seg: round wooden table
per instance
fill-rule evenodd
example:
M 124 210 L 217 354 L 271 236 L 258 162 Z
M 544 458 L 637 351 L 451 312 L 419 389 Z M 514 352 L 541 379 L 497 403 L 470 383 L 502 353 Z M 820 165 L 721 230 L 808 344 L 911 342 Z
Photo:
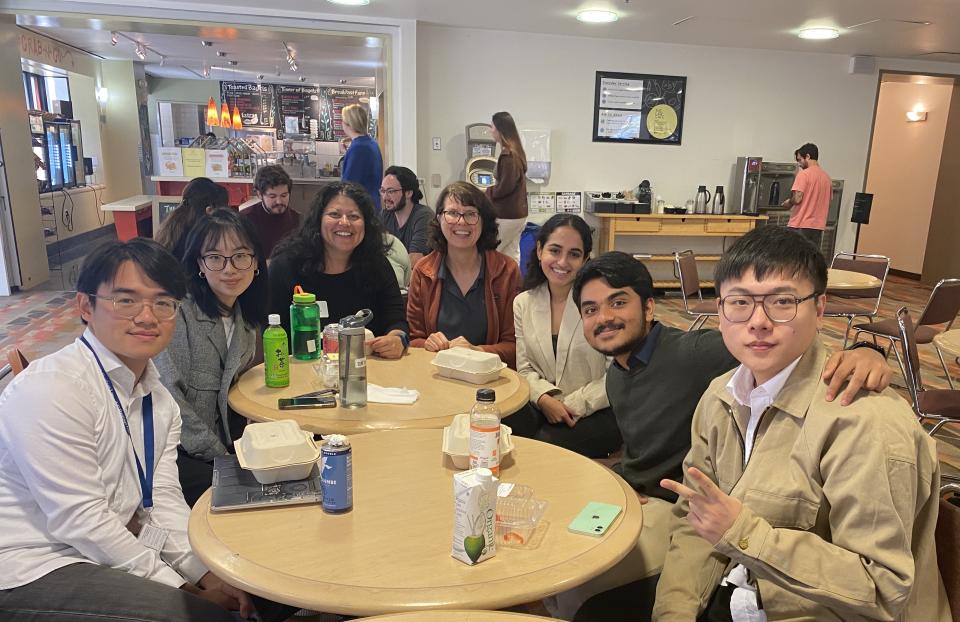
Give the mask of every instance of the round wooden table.
M 828 268 L 827 283 L 828 290 L 833 289 L 868 289 L 880 287 L 882 283 L 880 279 L 868 274 L 858 272 Z
M 245 372 L 230 390 L 228 396 L 229 405 L 240 415 L 256 421 L 268 421 L 293 418 L 304 430 L 322 434 L 338 433 L 353 434 L 378 430 L 417 428 L 442 428 L 449 425 L 455 415 L 469 412 L 475 402 L 476 390 L 485 387 L 494 389 L 502 418 L 517 411 L 529 400 L 529 387 L 526 380 L 507 367 L 501 371 L 499 379 L 486 385 L 476 385 L 439 376 L 431 362 L 436 354 L 419 348 L 411 348 L 400 360 L 386 360 L 371 356 L 367 358 L 368 382 L 385 387 L 406 387 L 421 392 L 418 401 L 411 405 L 368 403 L 367 407 L 356 409 L 332 408 L 279 411 L 276 400 L 319 390 L 322 386 L 313 366 L 317 361 L 298 361 L 291 359 L 291 382 L 287 388 L 273 389 L 265 386 L 262 364 Z
M 938 349 L 955 357 L 960 357 L 960 329 L 952 329 L 934 336 L 933 341 L 935 345 Z
M 471 567 L 450 556 L 453 528 L 453 474 L 455 470 L 441 452 L 441 430 L 392 430 L 353 437 L 354 507 L 348 514 L 325 514 L 319 504 L 210 513 L 210 490 L 205 493 L 192 510 L 189 525 L 190 545 L 210 570 L 233 585 L 278 602 L 321 611 L 361 616 L 427 609 L 498 609 L 532 601 L 578 586 L 616 564 L 634 548 L 642 526 L 642 508 L 634 489 L 610 470 L 586 458 L 559 447 L 524 438 L 515 438 L 516 447 L 502 466 L 502 481 L 530 485 L 536 497 L 550 502 L 528 548 L 498 548 L 496 556 Z M 614 504 L 625 508 L 605 535 L 600 538 L 568 532 L 567 525 L 590 500 Z
M 553 619 L 539 616 L 511 612 L 474 610 L 468 611 L 444 610 L 442 611 L 423 611 L 394 614 L 365 618 L 363 620 L 382 622 L 522 622 L 543 621 Z

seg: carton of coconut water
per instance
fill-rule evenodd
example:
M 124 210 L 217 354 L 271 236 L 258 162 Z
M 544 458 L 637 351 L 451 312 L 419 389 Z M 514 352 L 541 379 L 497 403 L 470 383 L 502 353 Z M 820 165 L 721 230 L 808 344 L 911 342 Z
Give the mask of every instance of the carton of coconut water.
M 496 551 L 496 508 L 498 481 L 489 469 L 477 468 L 454 474 L 454 496 L 455 504 L 454 529 L 451 556 L 469 565 L 476 564 L 495 555 Z

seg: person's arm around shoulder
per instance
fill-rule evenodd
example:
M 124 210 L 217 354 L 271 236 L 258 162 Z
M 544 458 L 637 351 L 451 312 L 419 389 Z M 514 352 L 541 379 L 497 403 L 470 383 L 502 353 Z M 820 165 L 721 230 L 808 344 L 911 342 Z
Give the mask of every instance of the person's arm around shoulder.
M 831 402 L 839 395 L 841 406 L 852 404 L 861 389 L 879 393 L 888 387 L 892 378 L 892 370 L 884 355 L 869 342 L 857 342 L 847 349 L 834 352 L 829 359 L 822 373 L 822 379 L 828 386 L 825 396 L 826 401 Z M 846 387 L 841 393 L 840 391 L 846 382 Z
M 106 490 L 97 450 L 102 416 L 121 416 L 116 412 L 102 413 L 102 409 L 113 408 L 85 382 L 53 372 L 36 372 L 8 389 L 0 401 L 0 438 L 31 496 L 46 518 L 45 529 L 54 540 L 72 547 L 90 561 L 178 588 L 185 582 L 178 573 L 165 563 L 157 552 L 144 546 L 126 527 L 131 517 L 119 517 L 110 507 L 108 499 L 117 491 Z
M 728 559 L 712 549 L 710 544 L 699 535 L 692 525 L 690 502 L 682 494 L 672 509 L 672 525 L 669 547 L 657 587 L 653 618 L 656 622 L 690 622 L 696 619 L 721 579 Z M 691 424 L 691 448 L 683 462 L 684 484 L 688 486 L 692 485 L 688 474 L 691 469 L 698 469 L 714 481 L 718 478 L 709 465 L 713 464 L 712 453 L 708 443 L 708 409 L 705 403 L 711 398 L 703 397 L 698 405 Z M 669 480 L 664 480 L 661 485 L 667 484 Z
M 153 359 L 160 375 L 161 381 L 179 406 L 182 429 L 180 433 L 181 443 L 186 451 L 193 457 L 208 461 L 219 455 L 224 455 L 228 451 L 217 435 L 197 413 L 192 403 L 186 398 L 187 386 L 186 379 L 190 378 L 193 368 L 192 361 L 194 353 L 194 348 L 185 314 L 190 311 L 185 306 L 189 304 L 186 300 L 178 312 L 176 329 L 170 343 L 166 349 Z M 215 413 L 211 419 L 217 418 Z

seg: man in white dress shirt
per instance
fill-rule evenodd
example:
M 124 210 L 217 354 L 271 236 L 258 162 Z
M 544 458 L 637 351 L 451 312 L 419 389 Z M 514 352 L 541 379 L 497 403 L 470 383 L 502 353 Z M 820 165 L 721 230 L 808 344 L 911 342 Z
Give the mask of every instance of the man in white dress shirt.
M 231 609 L 248 618 L 255 610 L 250 596 L 215 577 L 192 552 L 187 537 L 188 510 L 179 485 L 175 455 L 180 433 L 179 407 L 161 383 L 151 358 L 166 348 L 175 329 L 175 314 L 185 291 L 184 275 L 174 257 L 152 240 L 107 243 L 89 255 L 79 275 L 77 301 L 86 330 L 74 343 L 34 362 L 11 382 L 0 398 L 0 578 L 0 619 L 46 620 L 132 619 L 150 621 L 231 621 Z

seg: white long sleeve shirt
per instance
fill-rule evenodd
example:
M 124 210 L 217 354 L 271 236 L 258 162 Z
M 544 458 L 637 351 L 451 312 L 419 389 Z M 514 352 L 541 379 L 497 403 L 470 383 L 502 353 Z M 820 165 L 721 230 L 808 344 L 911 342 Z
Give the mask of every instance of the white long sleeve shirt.
M 78 340 L 55 353 L 32 362 L 0 395 L 0 569 L 0 590 L 25 585 L 58 568 L 78 562 L 98 563 L 177 588 L 186 581 L 196 583 L 208 570 L 192 552 L 186 535 L 189 512 L 180 488 L 176 460 L 181 425 L 178 405 L 162 384 L 152 361 L 138 384 L 132 372 L 88 330 L 83 334 L 97 353 L 126 412 L 131 433 L 128 438 L 119 411 L 91 351 Z M 169 532 L 160 553 L 144 546 L 125 526 L 136 512 L 145 523 L 134 452 L 143 460 L 142 398 L 149 393 L 153 395 L 155 467 L 151 523 Z

